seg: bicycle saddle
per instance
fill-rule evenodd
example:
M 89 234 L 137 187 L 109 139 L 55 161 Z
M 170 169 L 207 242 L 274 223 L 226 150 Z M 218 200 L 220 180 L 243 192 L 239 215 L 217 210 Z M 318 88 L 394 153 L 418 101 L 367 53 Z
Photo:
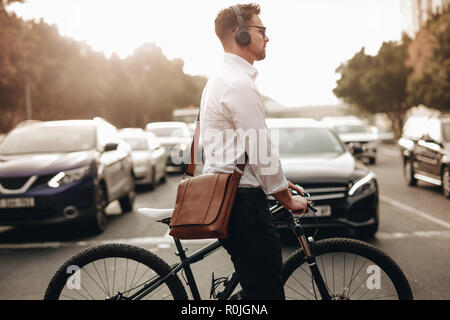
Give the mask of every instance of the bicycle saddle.
M 164 222 L 171 218 L 173 212 L 173 208 L 164 209 L 152 208 L 138 208 L 137 211 L 140 214 L 150 218 L 158 222 Z

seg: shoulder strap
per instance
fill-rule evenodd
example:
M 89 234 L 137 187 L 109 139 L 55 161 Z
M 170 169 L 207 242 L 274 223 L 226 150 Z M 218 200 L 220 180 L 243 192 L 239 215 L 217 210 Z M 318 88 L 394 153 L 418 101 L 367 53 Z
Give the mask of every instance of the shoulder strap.
M 200 109 L 199 111 L 195 131 L 191 145 L 190 156 L 190 160 L 186 168 L 185 175 L 194 176 L 197 157 L 197 153 L 199 141 L 200 131 Z M 245 162 L 236 165 L 235 171 L 237 171 L 242 175 L 244 171 L 245 166 L 248 160 L 248 156 L 246 151 L 245 154 Z M 238 170 L 236 170 L 237 167 Z

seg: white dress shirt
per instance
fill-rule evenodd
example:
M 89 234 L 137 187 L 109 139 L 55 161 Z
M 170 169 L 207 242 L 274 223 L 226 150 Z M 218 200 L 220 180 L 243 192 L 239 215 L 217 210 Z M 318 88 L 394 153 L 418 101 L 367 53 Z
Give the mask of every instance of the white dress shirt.
M 231 53 L 225 53 L 224 62 L 216 75 L 208 80 L 202 95 L 200 110 L 200 120 L 201 138 L 205 154 L 205 162 L 202 173 L 221 172 L 233 172 L 237 161 L 243 163 L 245 149 L 249 158 L 240 181 L 240 187 L 261 187 L 267 195 L 288 188 L 288 183 L 283 173 L 277 150 L 270 136 L 265 119 L 265 112 L 263 100 L 255 84 L 255 80 L 258 73 L 256 69 L 244 59 Z

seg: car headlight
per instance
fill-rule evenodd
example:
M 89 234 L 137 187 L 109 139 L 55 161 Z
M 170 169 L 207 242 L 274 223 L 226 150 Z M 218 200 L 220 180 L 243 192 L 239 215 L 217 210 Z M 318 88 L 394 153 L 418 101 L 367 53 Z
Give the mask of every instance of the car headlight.
M 350 185 L 349 192 L 348 191 L 349 196 L 353 196 L 364 191 L 364 190 L 371 189 L 375 188 L 375 175 L 372 173 L 370 173 L 365 176 L 361 178 L 354 183 Z
M 48 185 L 49 187 L 53 188 L 57 188 L 65 184 L 80 180 L 86 176 L 89 173 L 90 167 L 89 165 L 83 167 L 72 170 L 64 171 L 60 172 L 53 177 L 53 178 L 49 180 Z

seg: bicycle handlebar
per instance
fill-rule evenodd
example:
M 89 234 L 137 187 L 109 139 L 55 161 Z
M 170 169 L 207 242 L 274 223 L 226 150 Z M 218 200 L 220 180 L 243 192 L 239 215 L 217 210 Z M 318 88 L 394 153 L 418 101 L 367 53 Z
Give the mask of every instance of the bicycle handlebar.
M 310 196 L 310 194 L 303 189 L 303 187 L 296 185 L 298 187 L 302 190 L 304 194 L 300 194 L 297 190 L 289 188 L 291 195 L 296 196 L 294 195 L 299 195 L 304 197 L 311 202 L 309 203 L 308 203 L 306 212 L 303 214 L 307 214 L 310 209 L 313 213 L 317 212 L 318 211 L 314 208 L 315 204 L 315 203 L 310 200 L 309 200 Z M 272 213 L 275 213 L 280 210 L 284 208 L 279 202 L 277 207 L 273 207 Z M 289 210 L 287 210 L 291 213 L 295 215 L 299 215 Z

